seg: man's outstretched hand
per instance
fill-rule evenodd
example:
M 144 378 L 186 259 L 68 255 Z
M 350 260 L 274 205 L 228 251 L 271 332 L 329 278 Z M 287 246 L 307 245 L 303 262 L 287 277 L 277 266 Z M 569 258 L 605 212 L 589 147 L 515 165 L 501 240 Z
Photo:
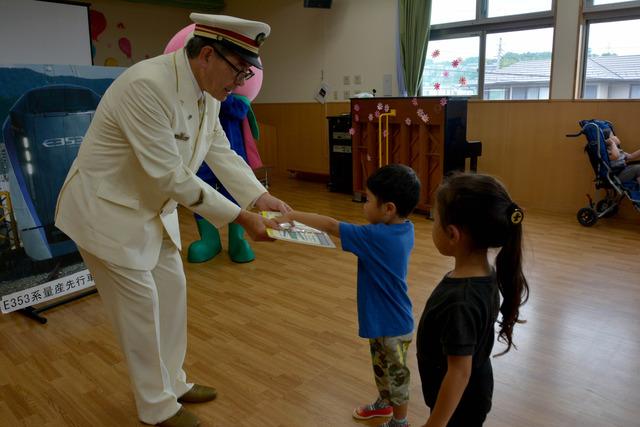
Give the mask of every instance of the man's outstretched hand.
M 241 210 L 240 213 L 233 222 L 242 226 L 249 236 L 254 241 L 269 241 L 274 240 L 267 235 L 266 228 L 279 229 L 281 228 L 278 223 L 272 220 L 255 213 L 244 210 Z

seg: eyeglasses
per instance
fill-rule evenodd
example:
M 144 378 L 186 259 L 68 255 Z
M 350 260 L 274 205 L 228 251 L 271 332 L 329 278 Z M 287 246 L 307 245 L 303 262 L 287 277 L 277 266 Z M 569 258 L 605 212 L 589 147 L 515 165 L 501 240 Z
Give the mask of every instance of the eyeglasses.
M 235 81 L 237 83 L 251 79 L 255 74 L 252 70 L 242 70 L 240 69 L 230 61 L 215 47 L 213 48 L 217 55 L 223 59 L 232 69 L 232 70 L 236 72 Z

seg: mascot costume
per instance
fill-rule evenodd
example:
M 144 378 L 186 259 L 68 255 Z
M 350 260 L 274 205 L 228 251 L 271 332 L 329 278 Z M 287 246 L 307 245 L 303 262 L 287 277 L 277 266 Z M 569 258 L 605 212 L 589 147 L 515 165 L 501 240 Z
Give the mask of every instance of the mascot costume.
M 246 81 L 243 86 L 237 87 L 234 91 L 221 105 L 219 119 L 233 150 L 245 160 L 254 170 L 263 166 L 255 142 L 259 137 L 259 129 L 250 104 L 257 95 L 261 87 L 263 75 L 261 70 L 251 66 L 251 70 L 255 73 L 254 77 Z M 192 243 L 188 249 L 188 262 L 197 263 L 208 261 L 221 252 L 222 246 L 219 232 L 216 227 L 195 213 L 195 217 L 200 239 Z M 256 258 L 249 244 L 244 238 L 244 230 L 239 224 L 231 223 L 228 226 L 228 250 L 231 260 L 238 263 L 252 262 Z M 236 202 L 219 181 L 206 163 L 202 163 L 197 173 L 198 176 L 230 200 Z M 165 49 L 164 54 L 183 48 L 193 33 L 196 24 L 192 24 L 179 31 L 171 40 Z

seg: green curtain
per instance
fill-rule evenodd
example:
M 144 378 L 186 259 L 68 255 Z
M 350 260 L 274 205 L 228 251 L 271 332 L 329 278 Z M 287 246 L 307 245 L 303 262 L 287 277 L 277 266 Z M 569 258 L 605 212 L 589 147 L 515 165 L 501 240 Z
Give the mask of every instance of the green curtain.
M 399 34 L 402 64 L 404 73 L 404 80 L 407 93 L 408 96 L 416 96 L 419 94 L 425 61 L 430 27 L 431 0 L 399 0 Z

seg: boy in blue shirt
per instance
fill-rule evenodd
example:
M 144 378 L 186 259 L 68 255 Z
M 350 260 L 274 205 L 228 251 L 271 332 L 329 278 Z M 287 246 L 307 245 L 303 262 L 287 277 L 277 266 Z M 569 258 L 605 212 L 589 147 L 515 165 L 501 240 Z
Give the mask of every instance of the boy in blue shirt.
M 343 250 L 354 253 L 358 258 L 357 300 L 358 306 L 359 336 L 369 339 L 375 379 L 379 395 L 374 403 L 361 406 L 354 410 L 353 417 L 359 419 L 394 416 L 380 427 L 408 426 L 407 413 L 410 374 L 406 360 L 414 326 L 411 303 L 406 280 L 410 253 L 414 244 L 414 226 L 407 218 L 418 202 L 420 191 L 420 182 L 414 171 L 408 166 L 392 163 L 377 170 L 367 180 L 367 200 L 364 206 L 364 213 L 369 225 L 356 225 L 338 221 L 332 218 L 315 214 L 293 211 L 275 220 L 280 223 L 297 221 L 326 232 L 341 239 Z

